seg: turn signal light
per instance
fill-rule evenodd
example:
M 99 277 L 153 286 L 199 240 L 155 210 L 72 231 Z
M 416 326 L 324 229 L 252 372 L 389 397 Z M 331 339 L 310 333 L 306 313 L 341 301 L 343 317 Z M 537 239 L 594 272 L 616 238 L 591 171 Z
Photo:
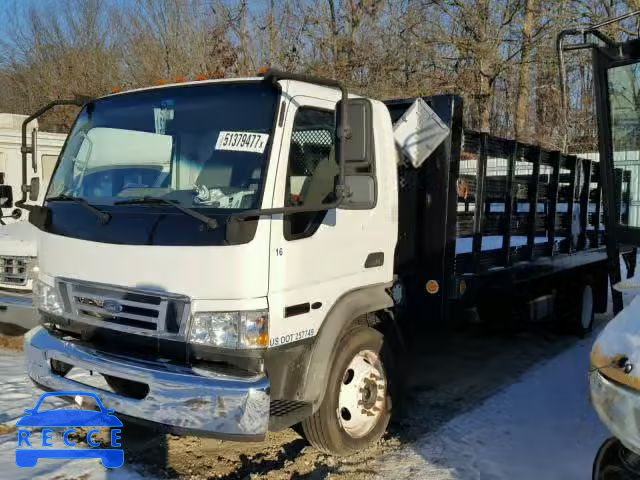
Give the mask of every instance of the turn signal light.
M 262 333 L 257 337 L 256 342 L 256 346 L 263 347 L 268 347 L 269 343 L 269 335 L 266 333 Z

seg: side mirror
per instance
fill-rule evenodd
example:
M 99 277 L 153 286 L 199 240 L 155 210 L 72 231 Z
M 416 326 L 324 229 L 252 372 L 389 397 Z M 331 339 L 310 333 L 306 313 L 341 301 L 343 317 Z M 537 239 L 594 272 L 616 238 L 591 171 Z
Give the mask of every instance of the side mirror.
M 39 196 L 40 183 L 40 179 L 38 177 L 35 177 L 31 178 L 30 183 L 28 188 L 29 192 L 29 200 L 32 201 L 37 201 Z
M 372 115 L 372 105 L 370 100 L 362 98 L 348 100 L 346 105 L 347 121 L 347 125 L 343 125 L 341 105 L 343 101 L 338 102 L 337 111 L 337 120 L 336 145 L 338 145 L 338 153 L 340 153 L 340 142 L 343 141 L 341 162 L 343 162 L 347 171 L 362 167 L 372 166 L 374 155 Z M 342 139 L 339 136 L 339 132 L 346 128 L 346 138 Z
M 22 194 L 22 198 L 15 202 L 17 206 L 28 210 L 32 209 L 33 205 L 25 205 L 27 198 L 33 201 L 37 200 L 39 192 L 39 179 L 32 179 L 27 185 L 28 171 L 28 155 L 32 154 L 32 170 L 37 173 L 37 132 L 32 131 L 32 145 L 29 147 L 27 141 L 29 124 L 54 107 L 62 105 L 71 105 L 82 106 L 89 101 L 88 97 L 83 97 L 77 96 L 71 100 L 65 100 L 61 99 L 50 102 L 29 116 L 22 122 L 21 131 L 21 148 L 20 148 L 22 163 L 22 184 L 21 188 Z
M 340 138 L 339 133 L 343 128 L 341 102 L 339 102 L 337 110 L 338 114 L 337 122 L 338 128 L 336 142 L 340 154 L 340 147 L 339 142 L 343 141 L 341 166 L 344 170 L 343 185 L 344 194 L 340 208 L 364 209 L 373 207 L 376 202 L 375 161 L 375 152 L 373 128 L 373 108 L 370 100 L 362 98 L 348 100 L 346 107 L 347 120 L 346 125 L 347 134 L 344 140 Z

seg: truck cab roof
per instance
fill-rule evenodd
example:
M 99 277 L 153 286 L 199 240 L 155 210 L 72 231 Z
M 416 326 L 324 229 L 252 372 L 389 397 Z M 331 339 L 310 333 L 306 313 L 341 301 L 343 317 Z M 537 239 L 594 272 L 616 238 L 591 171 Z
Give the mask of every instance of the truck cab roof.
M 263 77 L 241 77 L 237 78 L 226 78 L 188 81 L 184 82 L 176 82 L 157 85 L 153 85 L 120 91 L 99 97 L 98 99 L 144 91 L 170 88 L 175 87 L 185 87 L 197 85 L 221 83 L 236 83 L 257 82 L 263 80 Z

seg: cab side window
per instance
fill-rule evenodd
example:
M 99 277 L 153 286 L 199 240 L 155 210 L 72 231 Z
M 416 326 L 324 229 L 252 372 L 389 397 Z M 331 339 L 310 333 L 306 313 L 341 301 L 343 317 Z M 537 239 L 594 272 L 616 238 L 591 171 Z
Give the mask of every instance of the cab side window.
M 301 107 L 295 114 L 289 155 L 284 206 L 319 206 L 331 204 L 336 200 L 335 189 L 339 174 L 339 167 L 337 163 L 333 141 L 335 128 L 335 112 L 306 107 Z M 324 218 L 326 211 L 288 214 L 284 216 L 284 235 L 286 240 L 294 240 L 308 237 L 314 234 Z

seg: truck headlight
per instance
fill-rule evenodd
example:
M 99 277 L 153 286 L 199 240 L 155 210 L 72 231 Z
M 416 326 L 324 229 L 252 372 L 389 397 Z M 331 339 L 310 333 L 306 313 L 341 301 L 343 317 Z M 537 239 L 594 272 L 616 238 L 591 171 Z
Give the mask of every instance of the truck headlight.
M 198 312 L 193 314 L 189 334 L 189 341 L 193 343 L 233 349 L 244 349 L 263 348 L 267 346 L 269 341 L 268 330 L 268 311 L 264 310 L 257 311 L 225 312 Z
M 33 283 L 33 303 L 35 308 L 51 314 L 61 316 L 64 311 L 62 302 L 56 288 L 45 283 L 37 279 L 35 279 Z

